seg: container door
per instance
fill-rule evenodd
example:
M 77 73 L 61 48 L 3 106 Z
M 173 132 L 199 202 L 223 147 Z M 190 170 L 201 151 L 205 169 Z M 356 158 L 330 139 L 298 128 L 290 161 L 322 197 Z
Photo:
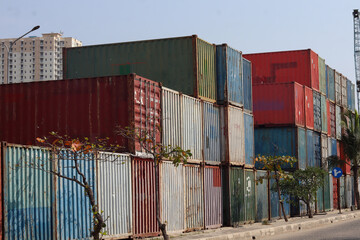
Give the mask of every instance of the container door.
M 244 170 L 240 168 L 232 167 L 231 168 L 230 180 L 231 202 L 231 225 L 233 226 L 237 226 L 244 222 L 245 218 L 244 192 Z

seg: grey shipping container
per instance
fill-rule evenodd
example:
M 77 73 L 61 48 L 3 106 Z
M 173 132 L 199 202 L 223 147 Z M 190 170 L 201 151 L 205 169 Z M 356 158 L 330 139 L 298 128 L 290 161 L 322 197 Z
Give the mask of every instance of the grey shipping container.
M 74 48 L 67 48 L 63 50 L 63 63 L 64 79 L 71 79 L 93 77 L 122 75 L 132 73 L 136 73 L 140 75 L 163 83 L 164 86 L 192 96 L 202 98 L 211 101 L 215 101 L 216 97 L 216 47 L 194 35 L 185 37 L 128 42 L 100 45 L 87 46 Z
M 314 119 L 314 130 L 317 131 L 321 132 L 322 130 L 321 105 L 321 94 L 318 92 L 314 90 L 313 91 L 313 99 Z
M 318 59 L 319 78 L 319 89 L 322 94 L 326 95 L 326 69 L 325 60 L 319 56 Z
M 335 71 L 335 100 L 336 104 L 341 105 L 341 74 Z
M 205 212 L 205 227 L 208 228 L 221 227 L 223 218 L 222 217 L 223 206 L 222 201 L 222 193 L 221 170 L 219 166 L 205 166 L 204 171 L 204 190 Z
M 216 56 L 217 94 L 217 102 L 220 104 L 228 103 L 233 104 L 237 106 L 243 106 L 244 100 L 243 75 L 242 77 L 242 54 L 241 52 L 230 47 L 225 44 L 221 45 L 216 45 Z
M 255 165 L 254 164 L 254 125 L 253 116 L 245 112 L 244 113 L 244 121 L 245 141 L 245 164 L 251 166 Z
M 210 163 L 215 163 L 219 164 L 221 161 L 220 135 L 220 107 L 214 104 L 206 102 L 202 102 L 203 108 L 203 132 L 204 140 L 203 138 L 204 145 L 203 149 L 204 153 L 204 158 L 205 162 Z
M 268 204 L 268 182 L 267 175 L 268 175 L 266 171 L 262 171 L 258 170 L 256 172 L 256 178 L 258 181 L 261 177 L 263 179 L 262 182 L 258 182 L 256 186 L 256 211 L 257 209 L 256 220 L 258 222 L 260 222 L 266 219 L 268 219 L 268 209 L 269 211 Z
M 306 142 L 305 129 L 301 128 L 293 128 L 279 127 L 277 128 L 256 128 L 254 132 L 255 140 L 255 156 L 260 155 L 286 155 L 294 157 L 298 159 L 298 162 L 293 166 L 283 166 L 286 170 L 302 169 L 306 169 Z M 258 169 L 262 168 L 261 164 L 255 163 L 255 167 Z
M 177 231 L 181 231 L 185 228 L 184 223 L 185 219 L 184 202 L 184 168 L 182 164 L 176 167 L 172 162 L 165 162 L 165 161 L 161 163 L 160 174 L 160 183 L 161 205 L 161 216 L 162 222 L 166 222 L 167 231 L 172 232 Z
M 329 128 L 330 126 L 330 136 L 335 138 L 336 136 L 336 107 L 335 103 L 331 102 L 329 102 L 330 124 L 331 125 L 327 127 Z
M 321 95 L 321 130 L 322 132 L 327 134 L 328 133 L 328 129 L 327 122 L 328 122 L 327 109 L 326 97 L 325 95 Z
M 252 111 L 253 107 L 252 88 L 252 66 L 250 61 L 244 58 L 243 59 L 243 78 L 244 98 L 244 110 L 247 111 Z
M 327 96 L 331 101 L 335 102 L 335 71 L 331 67 L 327 66 L 327 86 L 328 90 L 327 92 Z
M 316 132 L 313 132 L 313 136 L 314 152 L 314 161 L 315 167 L 321 167 L 322 158 L 321 155 L 322 152 L 321 147 L 321 134 Z
M 347 78 L 345 76 L 341 75 L 341 106 L 347 108 Z
M 341 107 L 337 105 L 335 106 L 336 122 L 336 139 L 340 140 L 341 138 L 342 131 L 341 130 Z
M 328 136 L 325 134 L 321 134 L 321 159 L 322 157 L 321 163 L 321 167 L 326 170 L 328 169 L 328 162 L 326 158 L 328 157 Z

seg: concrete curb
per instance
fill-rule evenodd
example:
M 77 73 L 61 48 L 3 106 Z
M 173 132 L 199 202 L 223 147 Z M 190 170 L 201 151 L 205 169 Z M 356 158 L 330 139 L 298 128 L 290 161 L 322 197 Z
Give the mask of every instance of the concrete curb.
M 352 212 L 346 212 L 340 215 L 331 214 L 334 216 L 324 217 L 317 219 L 306 219 L 302 222 L 292 223 L 284 223 L 280 226 L 265 226 L 261 228 L 252 230 L 235 230 L 231 233 L 226 233 L 222 234 L 218 232 L 212 235 L 214 236 L 206 236 L 202 237 L 198 235 L 199 236 L 193 239 L 200 240 L 219 240 L 226 239 L 230 240 L 239 239 L 248 239 L 250 240 L 259 239 L 284 233 L 295 232 L 303 230 L 316 228 L 322 226 L 346 220 L 348 220 L 360 217 L 360 211 Z M 189 236 L 190 239 L 194 236 Z

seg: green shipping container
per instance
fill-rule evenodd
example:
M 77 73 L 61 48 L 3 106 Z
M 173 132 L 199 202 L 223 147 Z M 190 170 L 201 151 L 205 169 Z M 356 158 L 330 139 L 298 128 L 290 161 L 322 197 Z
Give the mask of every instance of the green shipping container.
M 131 73 L 135 73 L 139 75 L 161 83 L 166 87 L 182 92 L 182 93 L 214 102 L 216 98 L 216 71 L 215 56 L 216 50 L 215 45 L 206 42 L 193 35 L 194 36 L 140 41 L 89 46 L 64 49 L 63 63 L 64 79 L 72 79 L 93 77 L 122 75 Z
M 245 198 L 244 189 L 244 170 L 241 168 L 235 167 L 231 167 L 230 172 L 230 189 L 231 193 L 230 197 L 231 223 L 230 225 L 234 226 L 238 226 L 241 224 L 245 222 L 245 213 L 244 196 Z
M 324 190 L 324 205 L 325 211 L 331 211 L 333 207 L 332 206 L 332 199 L 333 199 L 332 195 L 333 185 L 332 180 L 332 176 L 333 175 L 329 174 L 325 177 Z
M 255 191 L 255 175 L 253 170 L 245 170 L 245 200 L 245 213 L 246 217 L 245 221 L 248 222 L 254 222 L 255 220 L 256 210 Z
M 318 57 L 319 75 L 319 88 L 320 92 L 326 95 L 326 73 L 325 60 L 320 57 Z

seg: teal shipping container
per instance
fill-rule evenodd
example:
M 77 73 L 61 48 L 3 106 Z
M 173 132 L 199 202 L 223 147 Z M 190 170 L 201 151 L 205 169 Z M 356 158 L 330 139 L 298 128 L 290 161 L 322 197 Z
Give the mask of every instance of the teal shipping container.
M 319 78 L 319 90 L 322 94 L 326 95 L 326 69 L 325 60 L 319 56 L 318 59 Z
M 216 62 L 217 100 L 218 104 L 222 104 L 229 103 L 238 106 L 243 106 L 244 102 L 243 74 L 242 73 L 243 68 L 242 65 L 242 54 L 241 52 L 230 47 L 226 44 L 221 45 L 216 45 Z
M 161 83 L 166 87 L 179 91 L 185 94 L 215 102 L 216 98 L 216 47 L 194 35 L 192 36 L 172 38 L 119 43 L 69 48 L 63 49 L 63 63 L 64 79 L 71 79 L 106 76 L 113 76 L 134 73 Z
M 295 128 L 279 127 L 277 128 L 256 128 L 254 132 L 255 140 L 255 156 L 259 155 L 284 155 L 291 156 L 297 158 L 298 162 L 293 165 L 295 166 L 283 166 L 285 170 L 306 169 L 306 143 L 305 128 Z M 262 169 L 262 166 L 257 161 L 254 166 L 258 169 Z
M 52 163 L 50 157 L 50 152 L 48 149 L 3 143 L 1 156 L 3 187 L 3 204 L 4 209 L 1 209 L 4 218 L 3 223 L 4 235 L 0 235 L 2 239 L 36 239 L 45 240 L 54 238 L 54 197 L 53 176 L 45 171 L 52 170 Z
M 265 171 L 258 171 L 260 170 L 256 171 L 256 179 L 259 180 L 260 178 L 264 178 L 263 179 L 262 183 L 258 182 L 256 186 L 256 211 L 257 209 L 256 216 L 256 222 L 260 222 L 264 220 L 268 219 L 268 213 L 269 209 L 268 204 L 268 185 L 267 172 Z
M 321 132 L 322 130 L 322 122 L 321 105 L 321 94 L 318 92 L 314 90 L 313 93 L 313 102 L 314 120 L 314 130 L 317 131 Z
M 252 65 L 250 61 L 244 58 L 243 59 L 242 65 L 243 67 L 243 79 L 244 99 L 244 110 L 247 111 L 252 111 L 253 107 L 252 88 Z
M 333 182 L 333 178 L 331 174 L 329 174 L 325 177 L 324 190 L 324 205 L 325 211 L 331 211 L 333 208 Z
M 355 85 L 349 80 L 347 80 L 347 105 L 349 106 L 347 106 L 349 110 L 353 111 L 355 110 L 355 106 L 354 104 L 355 102 L 353 98 L 354 98 L 355 94 Z
M 316 200 L 317 208 L 317 212 L 323 212 L 325 211 L 324 206 L 324 189 L 325 188 L 321 187 L 317 190 Z
M 271 211 L 271 218 L 277 218 L 281 216 L 283 219 L 283 213 L 281 209 L 279 201 L 278 192 L 276 191 L 272 191 L 276 189 L 275 179 L 271 178 L 270 181 L 270 185 L 271 189 L 270 193 Z M 284 205 L 284 208 L 286 216 L 290 216 L 290 209 L 289 196 L 287 195 L 281 195 Z
M 328 88 L 327 94 L 327 98 L 334 102 L 335 102 L 335 70 L 330 67 L 327 64 L 326 66 L 327 72 L 326 77 L 327 75 L 327 90 Z
M 253 166 L 254 164 L 254 124 L 253 117 L 252 115 L 245 112 L 244 113 L 244 121 L 245 141 L 245 164 L 248 165 Z
M 313 133 L 315 133 L 311 130 L 307 129 L 306 131 L 306 135 L 307 155 L 307 162 L 306 167 L 316 166 L 315 165 L 315 159 L 313 137 Z
M 321 95 L 321 130 L 322 132 L 327 134 L 328 132 L 328 128 L 327 124 L 328 120 L 328 117 L 331 117 L 327 115 L 327 108 L 326 97 L 325 95 Z

